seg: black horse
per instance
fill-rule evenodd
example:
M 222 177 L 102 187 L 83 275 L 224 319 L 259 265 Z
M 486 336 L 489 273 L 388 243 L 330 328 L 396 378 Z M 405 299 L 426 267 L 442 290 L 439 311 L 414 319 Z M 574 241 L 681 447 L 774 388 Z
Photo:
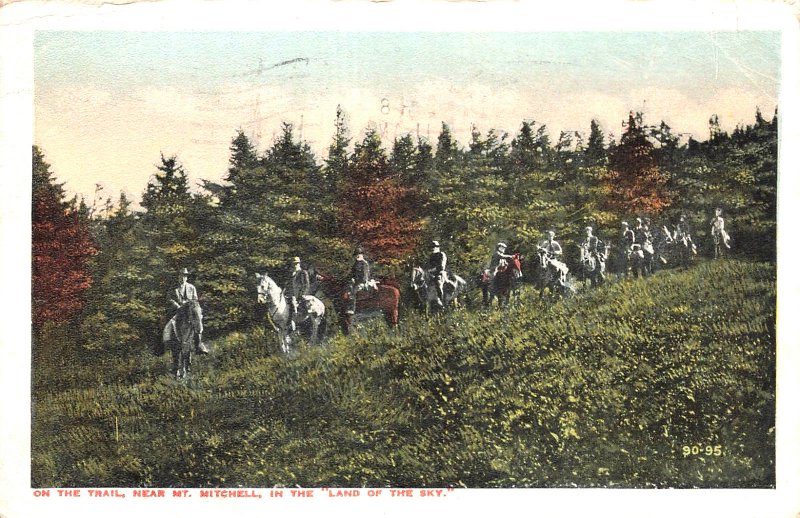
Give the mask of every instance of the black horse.
M 172 352 L 172 369 L 178 379 L 185 378 L 188 374 L 190 369 L 192 354 L 195 344 L 196 336 L 203 332 L 202 311 L 198 300 L 189 300 L 179 308 L 173 320 L 167 324 L 168 328 L 164 333 L 164 346 L 169 348 Z

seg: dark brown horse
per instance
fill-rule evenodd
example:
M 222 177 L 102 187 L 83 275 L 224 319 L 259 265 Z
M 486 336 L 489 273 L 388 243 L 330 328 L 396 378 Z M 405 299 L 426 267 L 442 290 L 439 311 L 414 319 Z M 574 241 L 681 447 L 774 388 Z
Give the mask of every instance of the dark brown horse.
M 484 292 L 484 302 L 490 306 L 493 298 L 497 296 L 498 302 L 498 306 L 502 307 L 509 302 L 511 295 L 517 289 L 522 273 L 520 255 L 517 253 L 512 255 L 512 259 L 502 262 L 497 271 L 492 284 L 487 271 L 483 276 L 482 281 L 488 289 L 488 300 L 486 296 L 487 292 Z
M 398 310 L 400 299 L 400 292 L 397 287 L 387 283 L 379 283 L 377 290 L 362 291 L 357 294 L 355 314 L 350 314 L 346 311 L 350 308 L 350 288 L 349 281 L 336 279 L 317 272 L 317 277 L 320 287 L 327 297 L 331 299 L 339 316 L 344 334 L 348 335 L 352 326 L 357 320 L 382 315 L 390 329 L 398 326 Z

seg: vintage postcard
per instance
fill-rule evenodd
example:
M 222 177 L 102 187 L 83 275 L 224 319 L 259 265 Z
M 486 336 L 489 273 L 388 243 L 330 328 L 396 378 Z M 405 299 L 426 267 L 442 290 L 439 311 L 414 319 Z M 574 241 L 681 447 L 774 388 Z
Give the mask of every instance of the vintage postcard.
M 2 53 L 3 234 L 7 283 L 0 515 L 12 518 L 74 512 L 84 515 L 196 513 L 383 515 L 491 512 L 500 506 L 544 516 L 713 514 L 788 517 L 799 514 L 796 334 L 792 317 L 798 285 L 793 265 L 798 123 L 798 10 L 768 2 L 548 6 L 540 3 L 307 2 L 294 5 L 233 3 L 11 4 L 0 9 Z

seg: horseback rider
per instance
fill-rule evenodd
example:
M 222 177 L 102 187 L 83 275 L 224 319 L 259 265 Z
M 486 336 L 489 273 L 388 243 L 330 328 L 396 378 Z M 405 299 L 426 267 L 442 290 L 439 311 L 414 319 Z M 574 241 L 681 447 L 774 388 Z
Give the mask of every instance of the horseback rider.
M 355 261 L 351 269 L 350 302 L 350 307 L 347 312 L 350 315 L 355 314 L 357 293 L 361 291 L 365 291 L 369 289 L 370 275 L 370 267 L 364 256 L 362 247 L 358 247 L 355 251 Z
M 674 226 L 673 240 L 677 242 L 684 242 L 687 248 L 691 248 L 692 253 L 696 253 L 696 247 L 692 240 L 691 234 L 691 230 L 684 214 L 679 216 L 679 221 Z
M 622 232 L 620 240 L 620 248 L 625 255 L 631 250 L 636 240 L 634 231 L 630 229 L 627 221 L 622 221 L 621 225 L 622 227 Z
M 507 247 L 506 243 L 502 242 L 497 242 L 496 249 L 491 258 L 488 270 L 490 275 L 489 281 L 493 283 L 497 272 L 501 265 L 506 264 L 509 260 L 514 259 L 512 255 L 504 254 Z
M 561 246 L 558 242 L 554 240 L 555 234 L 555 230 L 549 230 L 547 233 L 547 239 L 543 241 L 539 244 L 539 247 L 545 249 L 547 253 L 550 258 L 555 260 L 560 261 L 562 254 L 562 250 Z
M 637 226 L 633 229 L 634 237 L 634 244 L 638 244 L 642 248 L 644 248 L 645 244 L 651 240 L 651 236 L 648 225 L 644 224 L 642 218 L 636 218 Z M 649 218 L 647 221 L 649 222 Z
M 722 215 L 722 208 L 716 208 L 714 217 L 711 221 L 711 234 L 714 238 L 716 242 L 722 242 L 726 248 L 730 249 L 730 235 L 725 231 L 724 222 Z
M 446 269 L 447 257 L 445 253 L 440 250 L 440 245 L 438 241 L 432 241 L 433 249 L 426 265 L 426 271 L 430 279 L 435 283 L 438 299 L 438 303 L 440 306 L 444 304 L 444 284 L 446 280 Z
M 285 295 L 289 308 L 290 316 L 290 325 L 293 332 L 295 328 L 295 316 L 298 310 L 298 301 L 304 300 L 301 298 L 310 294 L 310 282 L 308 272 L 302 268 L 300 258 L 296 256 L 292 261 L 292 270 L 289 285 L 285 291 Z
M 582 258 L 587 257 L 593 257 L 600 262 L 604 262 L 606 258 L 605 255 L 605 246 L 599 238 L 593 234 L 593 228 L 590 226 L 585 227 L 586 237 L 581 245 L 581 252 Z
M 621 233 L 619 247 L 619 255 L 618 259 L 619 263 L 618 269 L 623 275 L 627 275 L 627 264 L 629 256 L 633 249 L 636 242 L 635 232 L 630 228 L 627 221 L 621 221 Z
M 195 300 L 199 300 L 195 286 L 188 282 L 189 272 L 187 268 L 183 268 L 179 274 L 178 286 L 171 291 L 169 297 L 170 309 L 176 311 L 189 301 Z M 177 335 L 175 327 L 176 314 L 169 315 L 170 320 L 164 331 L 163 338 L 165 342 L 170 340 Z M 201 354 L 209 354 L 207 346 L 202 342 L 202 333 L 197 333 L 195 339 L 195 352 Z

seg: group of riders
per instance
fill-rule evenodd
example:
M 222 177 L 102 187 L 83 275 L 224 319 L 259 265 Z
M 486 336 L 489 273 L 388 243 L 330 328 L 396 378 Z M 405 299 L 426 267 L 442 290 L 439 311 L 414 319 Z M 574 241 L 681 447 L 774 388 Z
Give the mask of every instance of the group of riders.
M 637 217 L 633 227 L 626 221 L 622 221 L 619 239 L 619 259 L 623 268 L 620 273 L 627 274 L 631 256 L 637 254 L 663 260 L 656 251 L 655 243 L 662 241 L 681 244 L 692 253 L 697 253 L 685 215 L 681 215 L 671 231 L 664 225 L 654 232 L 648 217 Z M 375 289 L 376 283 L 371 277 L 371 266 L 364 256 L 364 250 L 360 247 L 354 251 L 354 262 L 350 271 L 348 315 L 355 314 L 358 293 Z M 431 252 L 423 268 L 429 284 L 436 291 L 436 303 L 443 307 L 445 299 L 445 284 L 450 281 L 447 269 L 447 256 L 437 241 L 433 241 Z M 300 257 L 293 257 L 290 277 L 284 292 L 293 316 L 298 310 L 298 302 L 311 293 L 312 284 L 309 272 L 302 268 Z M 594 260 L 599 266 L 600 281 L 604 278 L 605 266 L 611 247 L 598 237 L 590 225 L 584 228 L 585 236 L 579 246 L 581 261 Z M 185 267 L 179 274 L 178 286 L 169 293 L 169 305 L 172 311 L 176 311 L 189 301 L 198 299 L 196 287 L 188 282 L 189 271 Z M 498 272 L 506 268 L 515 255 L 505 253 L 508 247 L 505 242 L 498 242 L 488 265 L 482 272 L 490 287 L 494 285 Z M 548 230 L 545 239 L 538 244 L 537 250 L 546 257 L 548 263 L 557 269 L 568 271 L 563 259 L 563 249 L 555 238 L 555 230 Z M 730 237 L 726 231 L 721 209 L 717 208 L 711 223 L 711 233 L 716 247 L 730 248 Z M 167 341 L 175 334 L 174 312 L 163 333 L 163 341 Z M 195 340 L 195 353 L 208 354 L 208 349 L 202 340 L 202 333 L 198 333 Z M 715 256 L 719 253 L 715 247 Z

